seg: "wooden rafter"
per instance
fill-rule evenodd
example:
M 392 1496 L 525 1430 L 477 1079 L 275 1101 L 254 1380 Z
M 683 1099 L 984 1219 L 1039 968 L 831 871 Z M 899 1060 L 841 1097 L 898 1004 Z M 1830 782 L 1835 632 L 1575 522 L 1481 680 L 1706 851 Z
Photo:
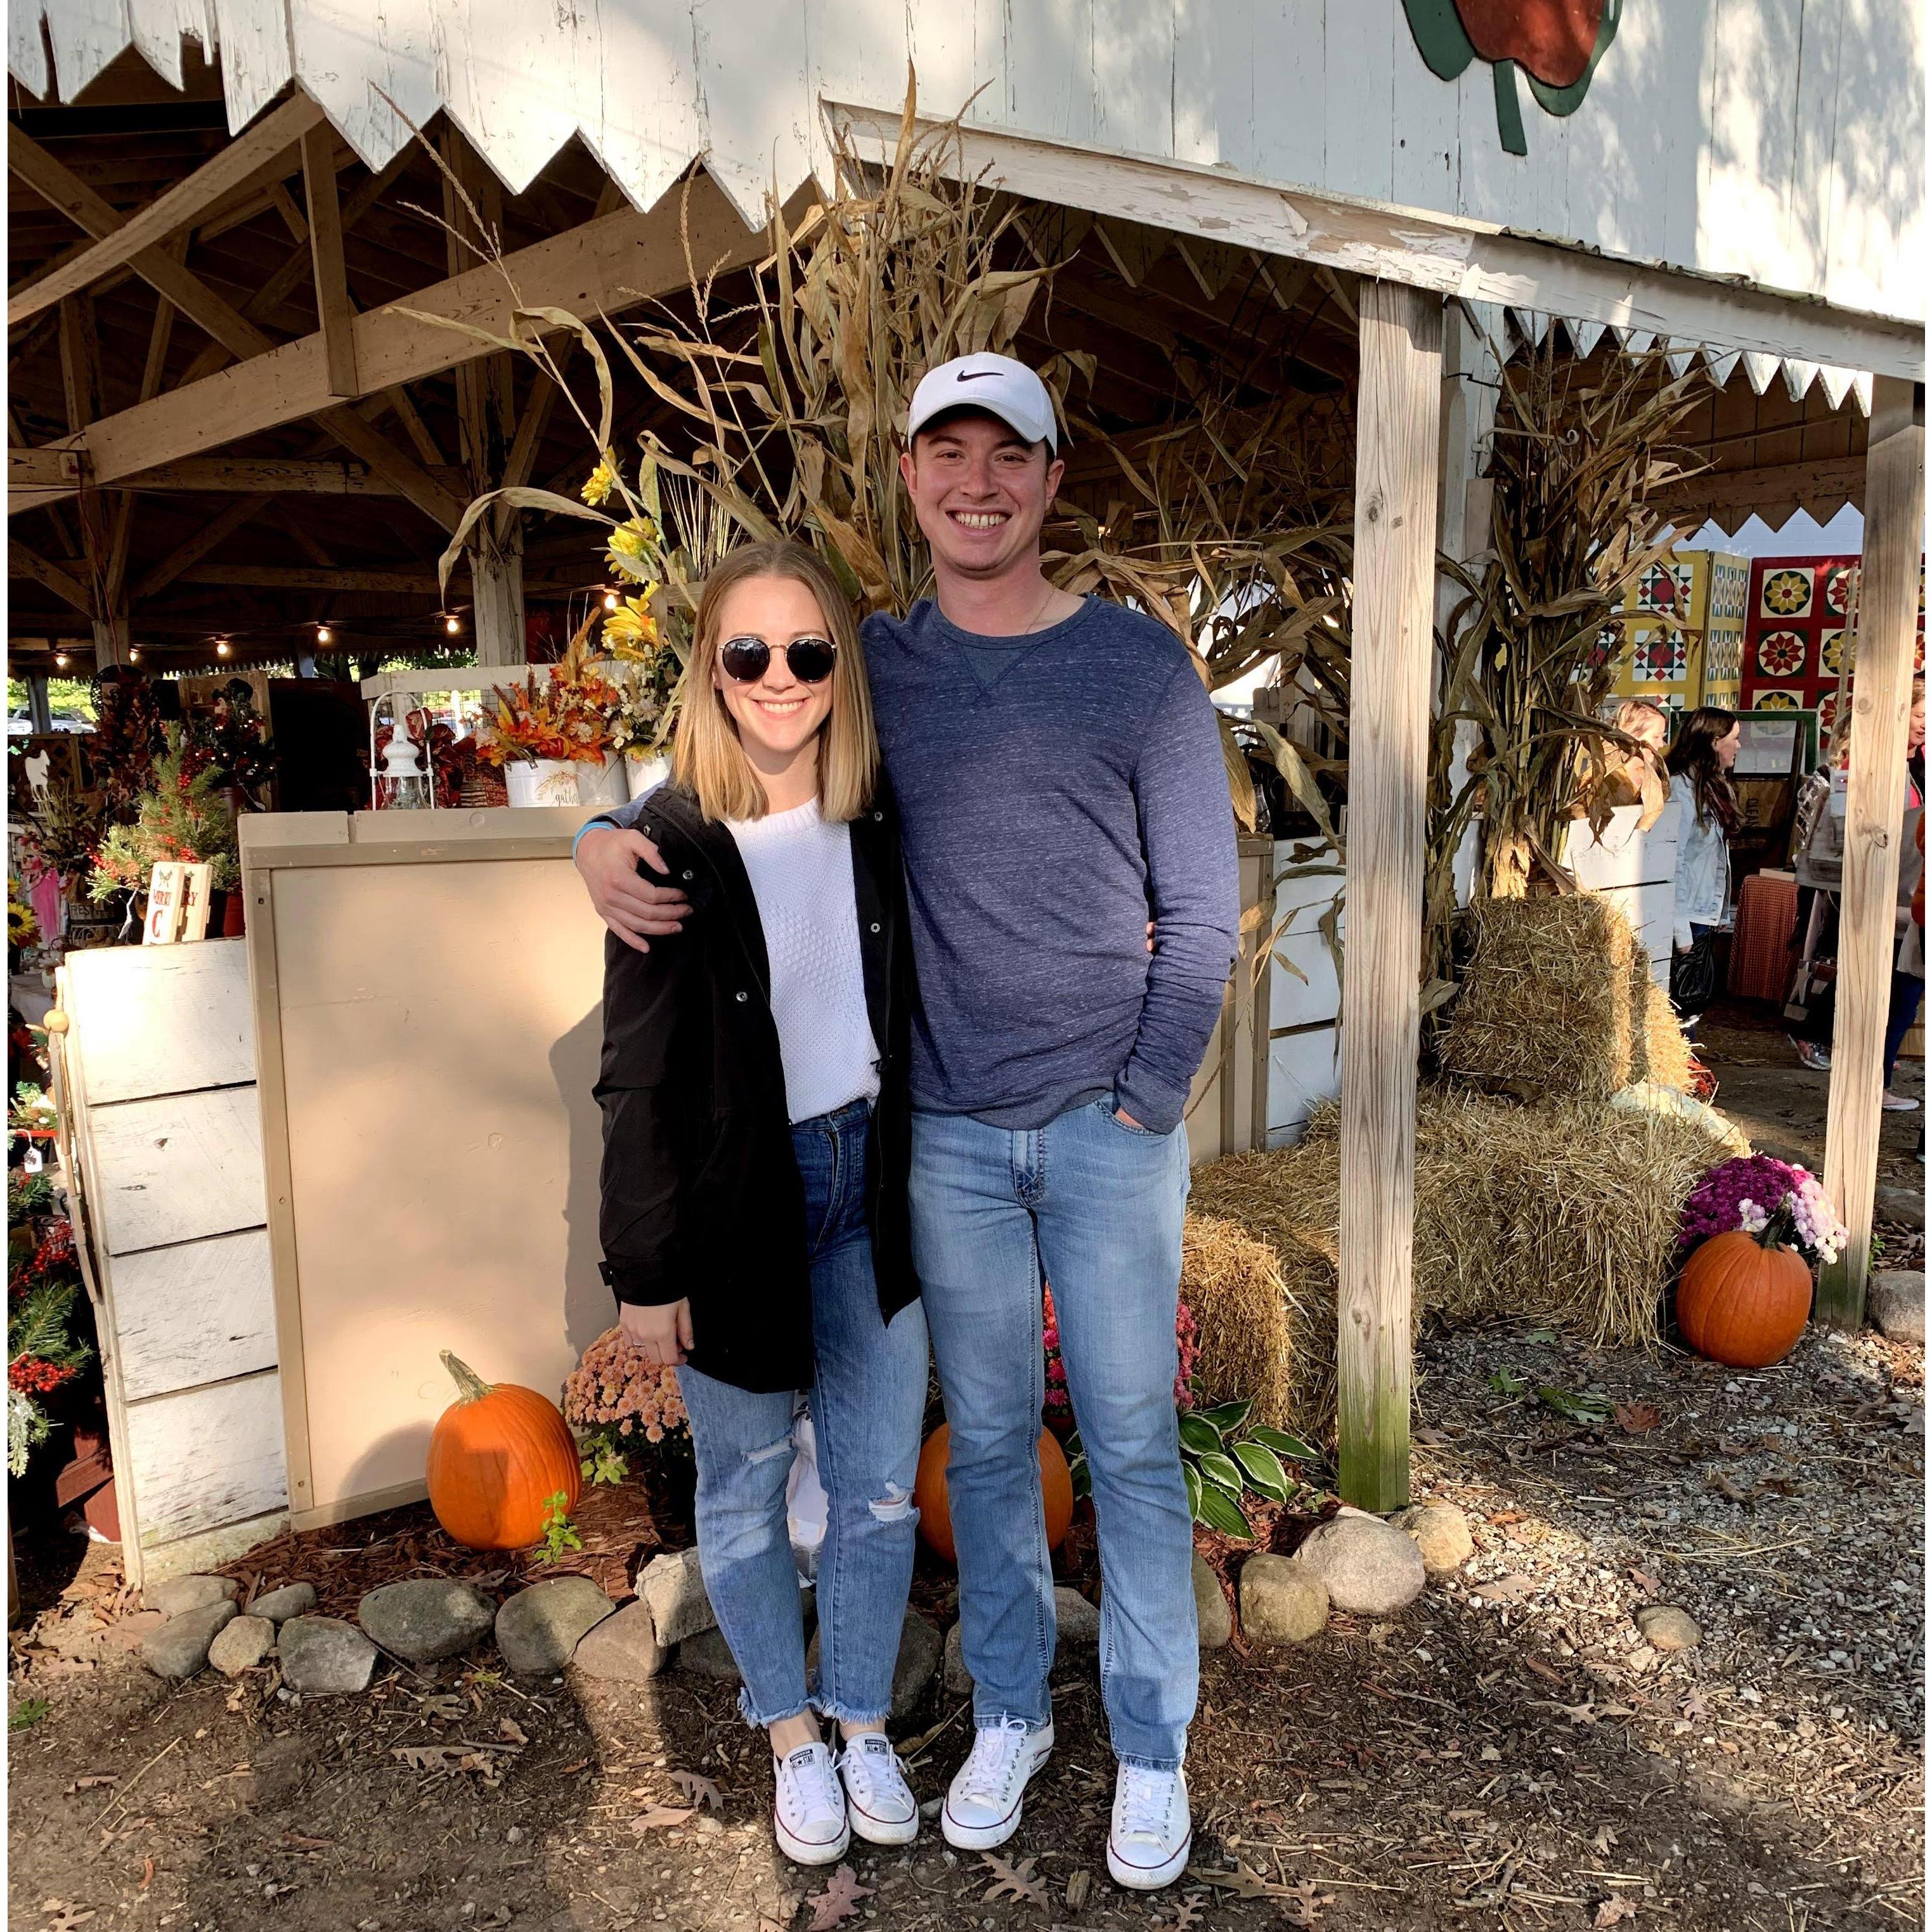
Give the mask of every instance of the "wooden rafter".
M 29 578 L 53 592 L 76 611 L 91 619 L 94 616 L 94 604 L 86 586 L 68 571 L 43 558 L 17 540 L 9 538 L 9 576 Z
M 332 393 L 347 400 L 360 394 L 353 330 L 355 310 L 347 285 L 340 209 L 332 164 L 332 136 L 325 126 L 311 128 L 302 136 L 301 146 L 308 205 L 308 237 L 313 260 L 316 301 Z
M 205 331 L 238 356 L 254 357 L 274 346 L 273 339 L 249 321 L 158 244 L 140 249 L 129 258 L 128 265 Z M 99 237 L 111 236 L 127 225 L 117 211 L 13 123 L 8 128 L 9 169 L 88 232 Z
M 58 203 L 97 238 L 93 245 L 9 300 L 8 325 L 24 321 L 124 264 L 134 266 L 142 251 L 162 243 L 242 186 L 262 167 L 320 128 L 329 142 L 322 110 L 305 95 L 298 93 L 222 148 L 201 168 L 130 217 L 122 218 L 103 202 L 115 224 L 104 232 L 82 208 Z M 10 165 L 16 165 L 10 137 Z
M 766 252 L 765 235 L 748 230 L 707 177 L 691 181 L 688 224 L 674 195 L 646 214 L 626 209 L 516 252 L 499 268 L 485 266 L 356 317 L 354 326 L 359 376 L 370 392 L 439 374 L 487 352 L 487 345 L 429 318 L 442 316 L 507 334 L 517 304 L 562 306 L 583 314 L 616 314 L 685 285 L 688 271 L 683 230 L 688 229 L 689 260 L 722 271 L 753 263 Z M 319 332 L 88 425 L 83 436 L 97 482 L 104 484 L 327 410 L 331 400 L 322 344 Z
M 217 515 L 149 568 L 134 590 L 134 599 L 138 604 L 155 595 L 214 550 L 230 536 L 259 515 L 273 500 L 266 494 L 238 500 Z

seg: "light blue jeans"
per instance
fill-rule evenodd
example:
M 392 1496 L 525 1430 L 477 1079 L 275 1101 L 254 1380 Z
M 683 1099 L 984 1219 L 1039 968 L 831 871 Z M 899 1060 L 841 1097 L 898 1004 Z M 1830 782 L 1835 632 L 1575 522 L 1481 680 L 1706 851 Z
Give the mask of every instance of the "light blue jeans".
M 1174 1332 L 1188 1167 L 1184 1127 L 1159 1136 L 1123 1126 L 1108 1102 L 1082 1103 L 1035 1131 L 996 1129 L 968 1117 L 914 1114 L 911 1195 L 913 1246 L 951 1432 L 949 1498 L 960 1572 L 963 1659 L 975 1683 L 975 1720 L 983 1727 L 1015 1716 L 1036 1727 L 1047 1721 L 1056 1624 L 1036 1451 L 1043 1398 L 1042 1266 L 1054 1298 L 1069 1388 L 1091 1475 L 1103 1578 L 1100 1663 L 1102 1694 L 1115 1754 L 1123 1762 L 1168 1770 L 1182 1762 L 1198 1688 L 1198 1642 L 1191 1574 L 1192 1524 L 1180 1463 L 1173 1385 L 1178 1365 Z
M 799 1581 L 788 1531 L 786 1490 L 794 1457 L 794 1394 L 751 1394 L 684 1366 L 677 1375 L 692 1426 L 698 1471 L 695 1519 L 700 1563 L 710 1601 L 744 1682 L 740 1706 L 748 1722 L 762 1727 L 814 1708 L 828 1718 L 856 1724 L 881 1722 L 888 1713 L 914 1561 L 916 1512 L 911 1501 L 926 1387 L 928 1348 L 924 1318 L 916 1301 L 884 1322 L 878 1304 L 865 1208 L 867 1106 L 858 1103 L 793 1126 L 794 1148 L 806 1189 L 816 1379 L 808 1399 L 829 1519 L 817 1574 L 820 1657 L 817 1683 L 808 1686 Z

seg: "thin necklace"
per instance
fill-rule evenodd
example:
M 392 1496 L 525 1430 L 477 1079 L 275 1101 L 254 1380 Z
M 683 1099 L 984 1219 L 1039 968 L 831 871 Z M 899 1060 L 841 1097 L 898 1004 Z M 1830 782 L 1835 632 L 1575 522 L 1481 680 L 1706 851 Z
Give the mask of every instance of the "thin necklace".
M 1046 586 L 1045 595 L 1034 610 L 1022 634 L 1030 634 L 1039 628 L 1039 621 L 1056 593 L 1055 587 L 1049 582 Z

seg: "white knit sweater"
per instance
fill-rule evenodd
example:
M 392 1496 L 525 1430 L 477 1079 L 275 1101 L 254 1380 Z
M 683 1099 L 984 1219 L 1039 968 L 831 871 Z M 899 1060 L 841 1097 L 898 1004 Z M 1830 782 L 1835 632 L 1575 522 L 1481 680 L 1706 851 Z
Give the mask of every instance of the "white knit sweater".
M 849 830 L 845 824 L 827 824 L 816 801 L 755 820 L 726 822 L 740 852 L 758 907 L 770 970 L 771 1006 L 778 1034 L 790 1119 L 794 1124 L 835 1111 L 855 1100 L 875 1098 L 879 1090 L 878 1054 L 866 1001 Z

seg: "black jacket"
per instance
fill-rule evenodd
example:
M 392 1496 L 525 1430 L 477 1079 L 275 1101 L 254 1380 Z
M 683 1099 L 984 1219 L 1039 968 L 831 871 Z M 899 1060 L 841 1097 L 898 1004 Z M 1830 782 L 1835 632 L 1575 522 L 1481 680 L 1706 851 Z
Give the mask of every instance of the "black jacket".
M 668 786 L 652 795 L 634 828 L 652 840 L 693 910 L 680 934 L 651 940 L 646 953 L 606 937 L 604 1046 L 596 1093 L 604 1123 L 600 1224 L 604 1278 L 620 1303 L 659 1305 L 688 1298 L 694 1339 L 689 1362 L 710 1376 L 755 1393 L 803 1388 L 814 1379 L 806 1206 L 792 1147 L 778 1038 L 769 1004 L 770 970 L 758 905 L 734 838 L 724 826 L 706 821 L 690 794 Z M 908 1052 L 915 991 L 896 814 L 883 795 L 850 825 L 866 999 L 880 1058 L 881 1089 L 868 1130 L 868 1212 L 880 1308 L 886 1319 L 916 1298 L 908 1205 L 910 1120 Z

